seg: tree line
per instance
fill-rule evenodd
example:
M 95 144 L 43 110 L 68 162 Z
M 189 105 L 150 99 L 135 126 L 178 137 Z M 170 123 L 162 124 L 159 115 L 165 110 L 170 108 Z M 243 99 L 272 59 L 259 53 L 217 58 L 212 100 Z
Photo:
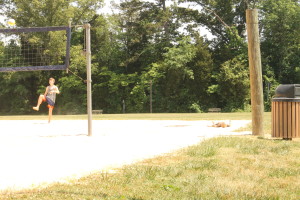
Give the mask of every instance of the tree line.
M 165 0 L 122 0 L 120 4 L 113 5 L 118 12 L 107 14 L 99 14 L 103 5 L 103 0 L 41 0 L 37 1 L 21 0 L 0 0 L 2 15 L 15 20 L 18 27 L 66 26 L 71 18 L 73 24 L 82 24 L 87 22 L 91 24 L 92 70 L 93 109 L 103 109 L 105 113 L 123 113 L 123 102 L 126 102 L 126 113 L 140 113 L 149 112 L 150 102 L 150 85 L 151 85 L 153 112 L 161 113 L 166 112 L 204 112 L 213 107 L 221 108 L 224 112 L 250 111 L 250 91 L 245 10 L 251 8 L 259 8 L 259 15 L 263 77 L 264 98 L 266 111 L 270 111 L 270 102 L 276 88 L 279 84 L 300 83 L 300 1 L 294 0 L 173 0 L 169 6 Z M 62 114 L 86 113 L 86 85 L 80 78 L 86 76 L 84 51 L 85 45 L 83 31 L 75 27 L 72 30 L 70 69 L 74 74 L 63 71 L 45 71 L 0 73 L 0 114 L 30 114 L 38 96 L 47 85 L 49 77 L 54 77 L 62 93 L 58 98 L 56 112 Z M 212 37 L 207 37 L 201 32 L 200 27 L 204 27 L 210 32 Z

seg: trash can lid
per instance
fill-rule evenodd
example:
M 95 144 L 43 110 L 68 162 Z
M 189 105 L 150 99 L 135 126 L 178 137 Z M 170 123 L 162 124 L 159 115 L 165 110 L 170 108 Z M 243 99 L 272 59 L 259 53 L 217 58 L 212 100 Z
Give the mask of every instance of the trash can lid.
M 273 96 L 272 101 L 277 102 L 300 102 L 300 84 L 281 84 L 276 88 L 274 98 Z
M 284 98 L 272 98 L 272 102 L 300 102 L 300 98 L 286 98 L 282 97 Z
M 275 98 L 300 98 L 300 84 L 282 84 L 278 86 L 275 91 Z

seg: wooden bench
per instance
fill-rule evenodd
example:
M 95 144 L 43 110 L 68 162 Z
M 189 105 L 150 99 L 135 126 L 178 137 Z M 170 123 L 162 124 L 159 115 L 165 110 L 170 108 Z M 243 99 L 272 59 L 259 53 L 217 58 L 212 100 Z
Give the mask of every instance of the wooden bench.
M 102 114 L 103 112 L 103 110 L 92 110 L 92 114 Z
M 210 113 L 217 113 L 221 112 L 221 108 L 209 108 L 208 111 Z

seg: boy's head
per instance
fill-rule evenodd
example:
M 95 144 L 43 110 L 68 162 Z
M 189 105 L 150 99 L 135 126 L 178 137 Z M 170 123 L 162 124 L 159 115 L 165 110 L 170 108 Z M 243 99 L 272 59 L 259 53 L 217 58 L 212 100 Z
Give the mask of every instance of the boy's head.
M 54 85 L 55 81 L 55 79 L 51 77 L 50 79 L 49 77 L 49 83 L 50 85 Z

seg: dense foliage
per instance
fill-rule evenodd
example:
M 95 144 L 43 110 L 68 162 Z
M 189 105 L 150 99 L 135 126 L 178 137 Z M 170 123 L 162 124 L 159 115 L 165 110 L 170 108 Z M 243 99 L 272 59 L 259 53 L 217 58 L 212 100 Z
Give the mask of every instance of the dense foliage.
M 105 113 L 121 113 L 125 107 L 127 112 L 149 112 L 150 98 L 150 91 L 152 91 L 153 112 L 202 112 L 211 107 L 220 107 L 224 111 L 248 111 L 250 107 L 250 94 L 245 12 L 246 8 L 258 8 L 260 12 L 260 27 L 265 106 L 266 110 L 270 109 L 270 100 L 277 85 L 283 83 L 298 83 L 300 79 L 300 3 L 296 0 L 227 0 L 178 0 L 174 1 L 156 0 L 122 0 L 120 4 L 115 5 L 115 12 L 108 14 L 100 14 L 103 4 L 103 0 L 21 0 L 2 0 L 0 11 L 4 17 L 16 19 L 17 27 L 59 26 L 68 24 L 68 20 L 72 19 L 73 24 L 81 24 L 88 21 L 91 25 L 92 49 L 93 109 L 103 109 Z M 57 113 L 67 114 L 82 113 L 86 110 L 86 85 L 79 77 L 86 77 L 84 51 L 84 32 L 74 27 L 72 35 L 71 62 L 70 69 L 78 76 L 59 71 L 0 73 L 0 114 L 24 114 L 34 112 L 30 109 L 36 102 L 37 97 L 47 85 L 49 76 L 55 77 L 58 85 L 62 92 L 57 101 Z M 206 37 L 199 27 L 204 27 L 212 34 Z M 4 50 L 0 41 L 0 57 Z

